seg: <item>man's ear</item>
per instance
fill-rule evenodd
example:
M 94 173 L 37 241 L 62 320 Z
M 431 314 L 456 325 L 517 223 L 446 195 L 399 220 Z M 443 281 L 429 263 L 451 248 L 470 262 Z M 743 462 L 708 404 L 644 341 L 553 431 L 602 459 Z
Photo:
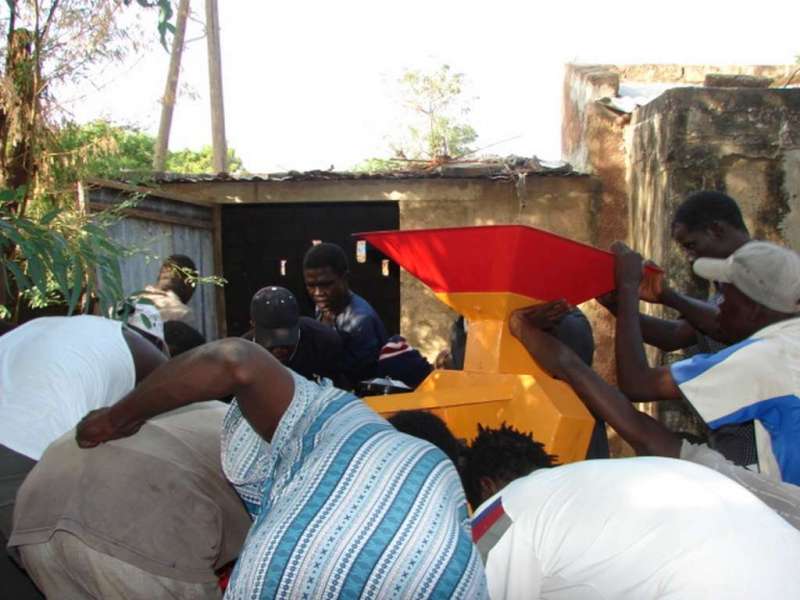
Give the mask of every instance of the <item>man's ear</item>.
M 707 227 L 707 231 L 716 239 L 720 239 L 725 236 L 726 232 L 726 224 L 715 220 L 710 223 Z

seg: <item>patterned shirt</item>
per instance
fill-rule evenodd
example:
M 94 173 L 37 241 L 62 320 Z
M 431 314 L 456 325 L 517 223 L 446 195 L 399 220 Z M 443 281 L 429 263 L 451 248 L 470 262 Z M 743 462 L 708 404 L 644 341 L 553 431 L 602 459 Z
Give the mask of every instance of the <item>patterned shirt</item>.
M 764 328 L 745 340 L 714 354 L 703 354 L 672 364 L 670 368 L 674 380 L 687 400 L 697 411 L 711 429 L 755 421 L 755 433 L 760 471 L 776 479 L 800 485 L 800 373 L 800 317 L 777 322 Z
M 222 451 L 223 468 L 254 519 L 225 598 L 236 599 L 295 598 L 319 599 L 346 598 L 488 598 L 483 568 L 472 542 L 464 495 L 455 468 L 442 452 L 426 442 L 398 432 L 357 398 L 330 386 L 321 386 L 295 375 L 295 394 L 269 445 L 251 429 L 234 400 L 223 426 Z

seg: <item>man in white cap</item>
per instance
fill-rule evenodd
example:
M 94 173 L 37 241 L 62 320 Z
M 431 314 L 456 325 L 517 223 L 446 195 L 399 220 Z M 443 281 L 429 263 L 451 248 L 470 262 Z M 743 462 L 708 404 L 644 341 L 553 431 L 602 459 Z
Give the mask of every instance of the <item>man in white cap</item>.
M 128 327 L 123 322 L 95 316 L 84 315 L 69 317 L 47 317 L 35 319 L 17 327 L 0 337 L 0 543 L 5 547 L 11 530 L 12 516 L 17 490 L 49 444 L 74 426 L 87 411 L 112 404 L 127 393 L 167 358 L 157 347 L 157 326 L 154 320 L 144 318 L 139 326 Z M 28 598 L 37 592 L 3 552 L 0 556 L 0 578 L 9 597 Z
M 716 451 L 703 444 L 691 444 L 645 413 L 638 412 L 622 392 L 606 383 L 565 346 L 543 331 L 550 304 L 524 309 L 512 315 L 509 328 L 544 369 L 570 384 L 593 413 L 606 420 L 639 454 L 677 457 L 713 468 L 744 486 L 800 530 L 800 411 L 800 263 L 800 257 L 796 252 L 765 242 L 749 242 L 727 259 L 698 259 L 694 264 L 696 274 L 719 281 L 724 298 L 720 305 L 719 330 L 733 345 L 717 353 L 700 355 L 662 367 L 650 367 L 646 362 L 638 316 L 639 287 L 643 274 L 641 256 L 621 244 L 615 245 L 617 292 L 619 301 L 616 346 L 618 361 L 635 374 L 643 394 L 654 400 L 686 400 L 713 430 L 728 423 L 754 422 L 758 444 L 759 459 L 757 471 L 732 464 Z

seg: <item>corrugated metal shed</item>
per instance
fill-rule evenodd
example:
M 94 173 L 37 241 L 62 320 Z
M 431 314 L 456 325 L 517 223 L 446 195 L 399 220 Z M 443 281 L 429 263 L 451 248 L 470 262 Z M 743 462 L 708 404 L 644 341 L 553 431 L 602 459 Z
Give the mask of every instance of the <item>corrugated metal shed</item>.
M 118 242 L 131 249 L 131 254 L 123 259 L 121 266 L 124 291 L 128 294 L 141 290 L 144 286 L 155 282 L 163 259 L 173 254 L 184 254 L 193 259 L 201 275 L 210 275 L 218 273 L 215 256 L 215 237 L 214 208 L 157 196 L 148 196 L 119 189 L 92 186 L 87 193 L 90 208 L 96 210 L 111 207 L 133 198 L 137 204 L 126 212 L 126 217 L 111 227 L 111 235 Z M 216 339 L 219 331 L 218 312 L 218 295 L 213 285 L 199 285 L 189 304 L 195 315 L 195 325 L 209 340 Z

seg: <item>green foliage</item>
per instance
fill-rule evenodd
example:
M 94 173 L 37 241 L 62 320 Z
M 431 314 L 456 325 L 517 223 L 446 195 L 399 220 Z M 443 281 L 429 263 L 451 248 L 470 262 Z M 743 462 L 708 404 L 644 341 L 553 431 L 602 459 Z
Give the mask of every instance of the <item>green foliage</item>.
M 64 186 L 89 177 L 114 178 L 127 171 L 142 172 L 152 170 L 155 141 L 153 137 L 133 128 L 117 126 L 105 120 L 99 120 L 83 125 L 70 123 L 63 127 L 54 135 L 53 150 L 51 154 L 51 172 L 55 180 Z
M 351 170 L 355 172 L 372 173 L 390 172 L 404 169 L 409 165 L 404 161 L 393 159 L 369 158 L 356 165 Z
M 404 147 L 401 145 L 395 148 L 408 158 L 418 159 L 423 158 L 434 160 L 445 158 L 457 158 L 473 151 L 469 146 L 477 139 L 477 134 L 471 126 L 463 121 L 471 111 L 470 100 L 463 98 L 464 74 L 451 72 L 449 65 L 444 65 L 432 72 L 425 72 L 418 70 L 406 71 L 400 80 L 404 93 L 404 103 L 418 118 L 408 128 L 412 145 Z
M 88 216 L 73 210 L 56 208 L 36 217 L 19 216 L 10 206 L 19 201 L 21 191 L 0 190 L 0 269 L 4 285 L 3 291 L 16 299 L 15 311 L 19 310 L 20 303 L 24 301 L 35 307 L 64 303 L 70 315 L 78 308 L 82 298 L 97 296 L 104 315 L 123 295 L 118 259 L 125 254 L 126 250 L 107 236 L 107 228 L 120 217 L 119 211 L 126 206 Z M 83 309 L 88 311 L 88 303 L 84 303 Z
M 210 173 L 214 172 L 213 166 L 213 149 L 211 145 L 207 145 L 198 151 L 186 149 L 168 153 L 166 161 L 166 167 L 168 171 L 176 173 L 189 174 Z M 228 171 L 232 173 L 242 172 L 243 168 L 242 161 L 236 154 L 234 149 L 228 148 Z
M 54 137 L 51 167 L 54 178 L 64 186 L 89 177 L 110 179 L 151 172 L 155 145 L 154 137 L 135 128 L 116 125 L 104 120 L 98 120 L 84 125 L 69 124 L 62 128 Z M 186 149 L 167 153 L 166 167 L 169 172 L 192 174 L 213 172 L 213 152 L 210 145 L 198 150 Z M 233 149 L 228 149 L 229 171 L 238 172 L 243 169 L 242 162 Z

